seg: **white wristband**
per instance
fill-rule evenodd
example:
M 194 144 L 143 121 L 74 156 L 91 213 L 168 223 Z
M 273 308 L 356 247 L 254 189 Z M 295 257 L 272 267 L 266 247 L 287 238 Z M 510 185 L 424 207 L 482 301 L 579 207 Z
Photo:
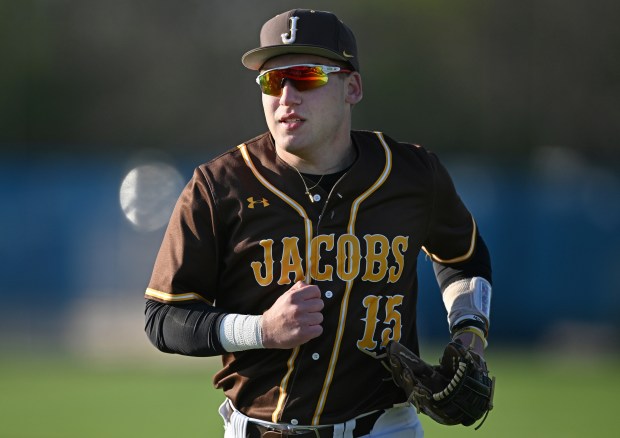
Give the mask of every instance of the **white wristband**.
M 227 314 L 222 320 L 219 328 L 220 340 L 222 346 L 227 352 L 231 352 L 264 348 L 262 341 L 262 329 L 261 325 L 262 315 Z
M 453 327 L 464 319 L 471 318 L 483 321 L 488 326 L 490 319 L 490 307 L 492 288 L 489 282 L 483 278 L 479 277 L 472 277 L 474 278 L 460 280 L 450 284 L 442 292 L 442 296 L 448 315 L 449 326 Z

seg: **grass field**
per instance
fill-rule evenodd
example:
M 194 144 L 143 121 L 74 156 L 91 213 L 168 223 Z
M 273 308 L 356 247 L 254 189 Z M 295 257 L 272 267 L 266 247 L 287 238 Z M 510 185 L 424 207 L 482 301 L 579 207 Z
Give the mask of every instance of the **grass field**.
M 213 359 L 191 359 L 174 357 L 161 364 L 116 361 L 105 363 L 62 358 L 3 359 L 0 365 L 0 438 L 141 437 L 155 438 L 174 437 L 223 437 L 222 426 L 216 410 L 223 396 L 211 386 L 211 376 L 219 363 Z M 440 426 L 423 417 L 427 437 L 574 437 L 600 437 L 615 436 L 611 432 L 617 413 L 617 395 L 620 391 L 620 359 L 599 359 L 587 362 L 547 357 L 524 352 L 490 353 L 489 362 L 497 379 L 494 409 L 481 429 Z

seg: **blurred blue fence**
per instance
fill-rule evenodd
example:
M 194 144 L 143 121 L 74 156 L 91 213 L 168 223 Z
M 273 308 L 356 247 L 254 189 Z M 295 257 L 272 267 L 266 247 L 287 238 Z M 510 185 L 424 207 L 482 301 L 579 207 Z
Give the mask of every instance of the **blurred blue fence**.
M 620 187 L 617 172 L 585 163 L 566 151 L 548 149 L 524 164 L 512 166 L 474 163 L 451 157 L 445 161 L 463 198 L 474 214 L 493 256 L 494 284 L 492 333 L 494 341 L 523 342 L 537 340 L 566 323 L 595 325 L 617 334 L 620 330 Z M 10 342 L 12 337 L 54 337 L 74 301 L 84 297 L 125 300 L 138 299 L 143 294 L 163 231 L 145 232 L 136 230 L 123 216 L 119 201 L 120 184 L 128 169 L 128 164 L 107 158 L 61 158 L 52 156 L 34 158 L 4 158 L 0 164 L 0 198 L 2 202 L 0 245 L 0 324 L 1 340 Z M 423 336 L 437 338 L 446 337 L 445 311 L 432 272 L 431 264 L 420 255 L 420 331 Z M 187 180 L 197 162 L 183 163 L 182 175 Z

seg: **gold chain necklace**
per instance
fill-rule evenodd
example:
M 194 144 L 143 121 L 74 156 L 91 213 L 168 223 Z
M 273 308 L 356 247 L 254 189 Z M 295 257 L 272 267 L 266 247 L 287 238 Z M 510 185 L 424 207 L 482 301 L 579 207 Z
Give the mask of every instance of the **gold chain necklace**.
M 311 202 L 314 203 L 315 201 L 310 191 L 314 189 L 319 186 L 320 183 L 325 175 L 321 175 L 321 176 L 317 183 L 311 187 L 308 187 L 308 186 L 305 179 L 301 173 L 296 167 L 292 166 L 296 171 L 300 177 L 305 188 L 306 189 L 305 194 L 307 194 Z

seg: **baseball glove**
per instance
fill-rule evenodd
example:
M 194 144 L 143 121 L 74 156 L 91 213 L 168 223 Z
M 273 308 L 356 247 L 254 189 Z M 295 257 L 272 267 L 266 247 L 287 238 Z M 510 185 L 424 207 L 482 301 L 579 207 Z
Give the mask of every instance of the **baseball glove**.
M 403 389 L 418 411 L 429 416 L 439 423 L 447 425 L 463 424 L 468 427 L 484 416 L 483 421 L 475 428 L 477 429 L 482 425 L 492 407 L 493 392 L 495 380 L 489 377 L 485 361 L 478 355 L 461 344 L 453 341 L 448 344 L 438 366 L 431 366 L 401 344 L 392 341 L 387 346 L 387 355 L 393 378 L 396 384 Z

